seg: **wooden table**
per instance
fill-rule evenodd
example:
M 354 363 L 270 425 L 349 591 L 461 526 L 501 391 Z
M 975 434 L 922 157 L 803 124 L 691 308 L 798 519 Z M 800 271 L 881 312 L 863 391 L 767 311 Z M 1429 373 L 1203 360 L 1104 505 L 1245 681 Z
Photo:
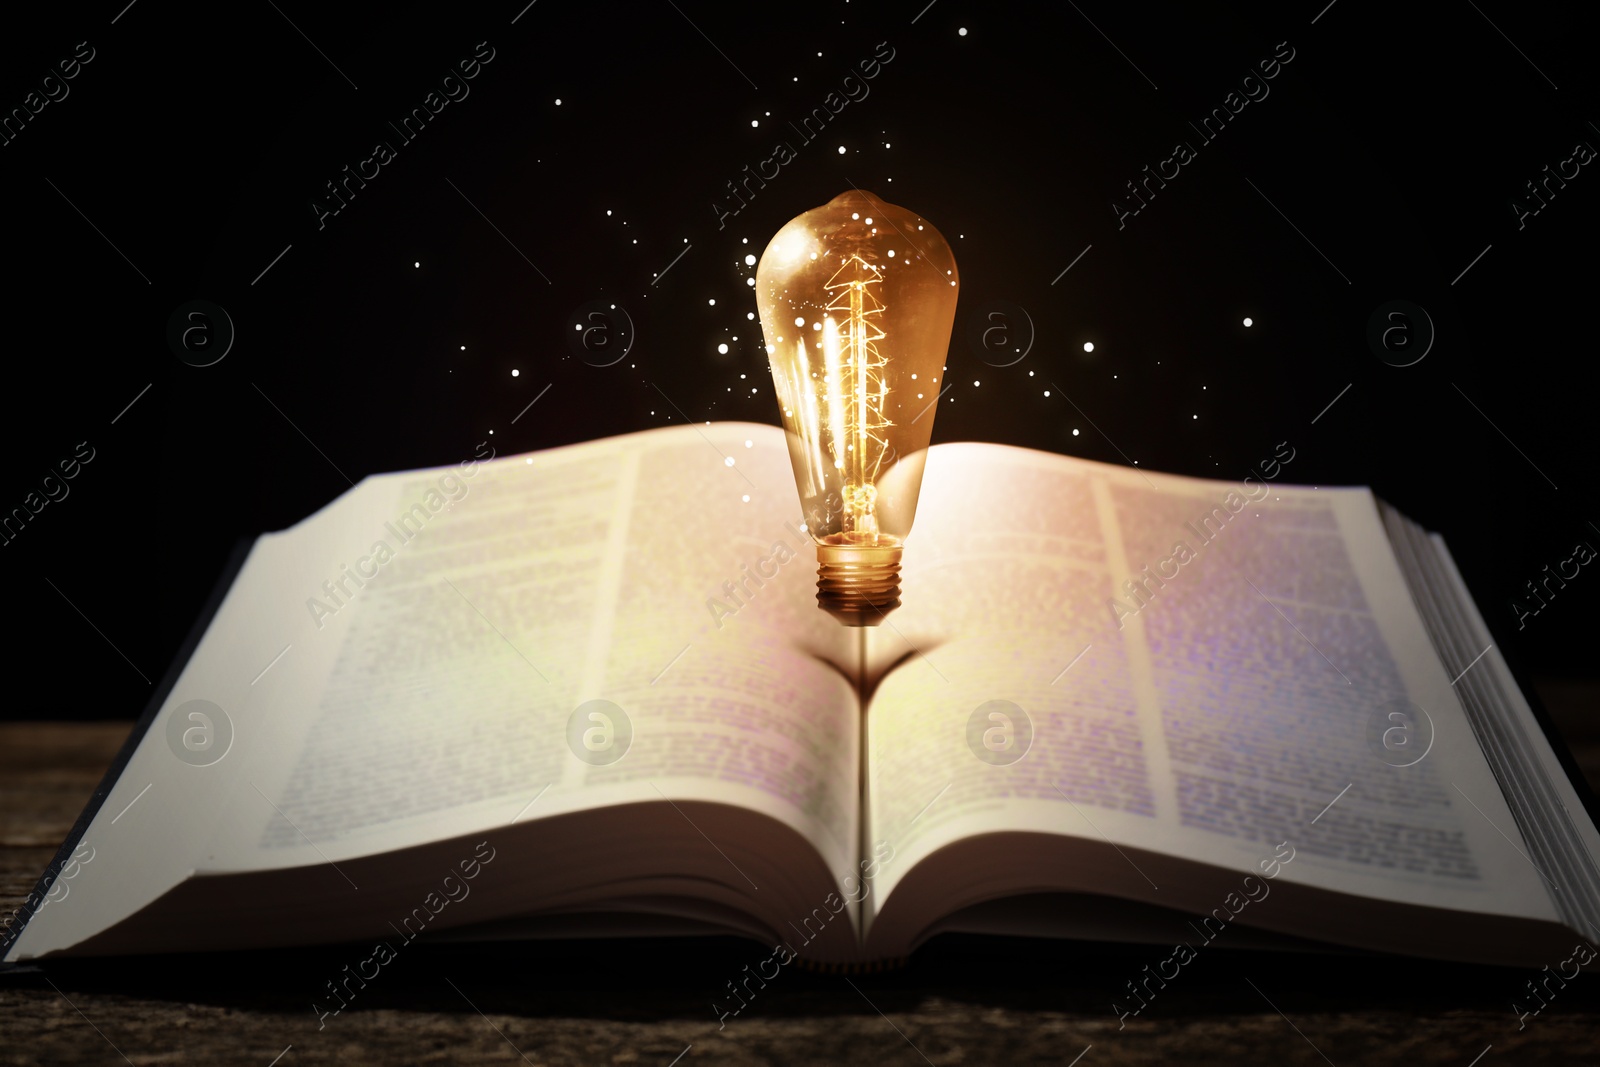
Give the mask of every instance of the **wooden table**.
M 677 1064 L 1043 1064 L 1085 1067 L 1137 1064 L 1473 1064 L 1600 1064 L 1600 981 L 1581 975 L 1520 1031 L 1510 1005 L 1534 972 L 1364 957 L 1228 952 L 1219 940 L 1122 1030 L 1108 1005 L 1115 989 L 1162 953 L 1128 946 L 934 944 L 902 971 L 850 978 L 785 971 L 721 1030 L 709 1004 L 724 984 L 764 954 L 749 943 L 732 940 L 679 943 L 453 946 L 417 944 L 321 1029 L 310 1003 L 327 979 L 360 956 L 337 949 L 89 962 L 0 976 L 0 1064 L 275 1064 Z M 0 905 L 8 912 L 30 891 L 129 729 L 124 724 L 0 724 Z M 1593 783 L 1600 768 L 1600 738 L 1588 714 L 1595 688 L 1541 690 Z

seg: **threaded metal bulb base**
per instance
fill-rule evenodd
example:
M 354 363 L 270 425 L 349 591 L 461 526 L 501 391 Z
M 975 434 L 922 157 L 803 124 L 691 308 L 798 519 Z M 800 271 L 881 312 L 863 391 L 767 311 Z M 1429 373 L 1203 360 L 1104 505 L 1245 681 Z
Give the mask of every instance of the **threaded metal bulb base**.
M 899 545 L 820 545 L 816 546 L 819 565 L 817 598 L 819 606 L 845 625 L 854 627 L 878 625 L 888 613 L 900 605 L 900 562 L 903 548 Z

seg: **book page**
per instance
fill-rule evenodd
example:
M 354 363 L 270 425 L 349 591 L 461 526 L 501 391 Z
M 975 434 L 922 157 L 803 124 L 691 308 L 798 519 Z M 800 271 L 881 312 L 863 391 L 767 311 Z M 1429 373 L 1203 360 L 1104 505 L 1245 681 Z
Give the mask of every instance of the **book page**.
M 962 444 L 932 449 L 916 526 L 907 544 L 902 608 L 874 638 L 874 660 L 900 662 L 874 693 L 869 713 L 871 835 L 895 843 L 897 858 L 880 876 L 879 907 L 920 856 L 975 833 L 1022 830 L 1105 841 L 1251 872 L 1285 840 L 1299 857 L 1281 875 L 1334 890 L 1414 903 L 1545 919 L 1554 915 L 1536 872 L 1520 857 L 1516 828 L 1409 599 L 1367 490 L 1311 490 L 1256 480 L 1246 485 L 1160 475 L 997 446 Z M 1160 889 L 1129 859 L 1118 883 L 1097 890 L 1162 902 Z M 1397 722 L 1411 730 L 1412 750 L 1382 744 Z
M 528 817 L 611 804 L 681 798 L 717 800 L 756 808 L 792 824 L 838 868 L 853 850 L 855 809 L 855 709 L 852 689 L 842 676 L 797 647 L 795 639 L 836 637 L 818 625 L 809 636 L 799 623 L 806 582 L 801 563 L 781 566 L 762 586 L 744 578 L 800 512 L 780 432 L 768 426 L 722 424 L 651 433 L 488 463 L 453 510 L 439 514 L 367 590 L 294 764 L 275 797 L 281 816 L 266 820 L 258 846 L 265 852 L 329 842 L 367 849 L 393 848 L 410 839 L 459 833 L 462 821 L 509 819 L 539 796 Z M 393 477 L 397 510 L 426 489 L 433 471 Z M 573 714 L 593 700 L 601 718 Z M 714 595 L 732 614 L 707 607 Z
M 760 811 L 796 829 L 841 876 L 855 867 L 858 794 L 858 705 L 851 682 L 814 653 L 850 653 L 842 628 L 814 608 L 814 557 L 806 544 L 782 430 L 751 423 L 659 430 L 546 452 L 370 478 L 312 519 L 261 541 L 86 840 L 143 841 L 142 869 L 151 875 L 135 894 L 104 885 L 98 923 L 129 914 L 194 871 L 238 871 L 331 863 L 567 812 L 637 802 L 708 800 Z M 234 733 L 229 751 L 213 767 L 185 766 L 169 750 L 165 718 L 197 697 L 224 707 Z M 740 878 L 722 846 L 712 840 L 704 858 L 717 877 Z M 112 828 L 116 811 L 152 781 L 155 786 Z M 41 929 L 34 952 L 71 943 Z M 152 837 L 147 817 L 173 830 Z

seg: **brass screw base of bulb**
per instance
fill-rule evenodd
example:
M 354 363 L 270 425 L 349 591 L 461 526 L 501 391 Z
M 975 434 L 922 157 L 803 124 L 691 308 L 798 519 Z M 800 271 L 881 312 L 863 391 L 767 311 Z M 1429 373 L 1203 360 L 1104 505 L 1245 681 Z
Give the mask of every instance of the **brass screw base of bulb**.
M 901 545 L 824 545 L 820 544 L 816 546 L 819 565 L 817 599 L 820 607 L 845 625 L 854 627 L 879 625 L 886 614 L 899 606 Z

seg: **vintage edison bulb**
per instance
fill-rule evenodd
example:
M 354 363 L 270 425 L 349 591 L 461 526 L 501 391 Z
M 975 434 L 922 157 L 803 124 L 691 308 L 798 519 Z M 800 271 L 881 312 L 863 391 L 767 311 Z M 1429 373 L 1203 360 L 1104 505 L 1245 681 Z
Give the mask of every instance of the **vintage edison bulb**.
M 899 603 L 899 575 L 903 546 L 911 529 L 940 391 L 960 283 L 953 255 L 943 236 L 920 216 L 861 190 L 851 190 L 791 220 L 769 242 L 756 271 L 756 297 L 788 446 L 808 531 L 816 544 L 819 563 L 818 604 L 847 626 L 875 625 Z

